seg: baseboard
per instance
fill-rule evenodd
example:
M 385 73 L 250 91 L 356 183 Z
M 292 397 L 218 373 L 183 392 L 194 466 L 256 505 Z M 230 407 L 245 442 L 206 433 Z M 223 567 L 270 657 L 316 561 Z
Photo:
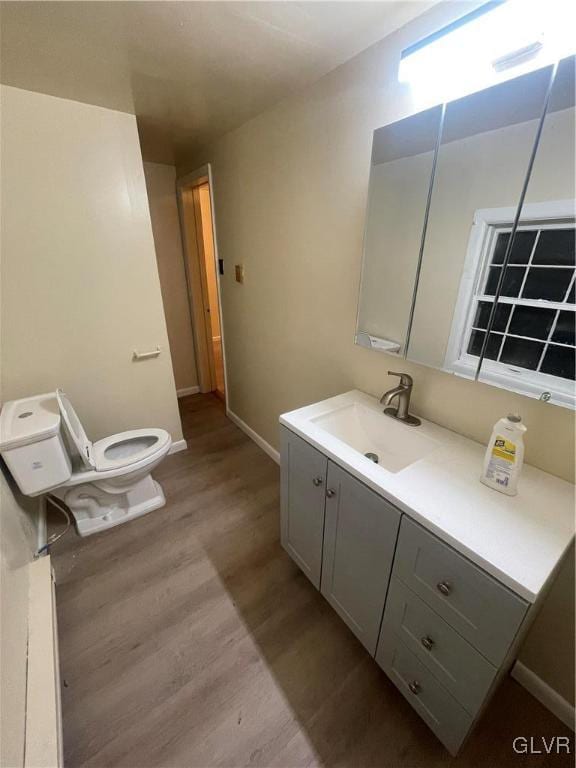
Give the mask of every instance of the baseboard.
M 228 418 L 246 434 L 269 456 L 278 464 L 280 464 L 280 453 L 275 449 L 233 412 L 231 410 L 227 409 L 226 413 Z
M 180 398 L 190 395 L 196 394 L 200 392 L 200 387 L 197 385 L 195 386 L 177 389 L 177 397 Z
M 58 647 L 55 595 L 50 555 L 32 562 L 29 566 L 29 604 L 28 629 L 27 686 L 25 724 L 24 768 L 55 768 L 63 765 L 62 750 L 62 728 Z
M 559 694 L 520 661 L 517 661 L 511 671 L 511 676 L 542 704 L 567 726 L 574 731 L 575 719 L 575 708 Z
M 187 444 L 186 440 L 182 439 L 173 442 L 169 450 L 169 454 L 174 454 L 187 449 Z

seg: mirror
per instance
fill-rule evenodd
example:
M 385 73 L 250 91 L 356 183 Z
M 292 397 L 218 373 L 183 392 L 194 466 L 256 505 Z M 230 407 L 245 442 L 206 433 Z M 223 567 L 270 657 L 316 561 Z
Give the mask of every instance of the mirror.
M 365 236 L 365 247 L 358 312 L 356 340 L 360 345 L 395 354 L 405 354 L 408 326 L 412 303 L 424 221 L 442 109 L 438 107 L 374 131 Z
M 484 382 L 498 385 L 560 405 L 574 407 L 575 354 L 575 308 L 574 286 L 576 267 L 575 218 L 575 172 L 576 164 L 575 141 L 575 59 L 561 61 L 555 75 L 540 138 L 506 266 L 494 266 L 494 255 L 488 271 L 504 274 L 478 378 Z M 478 316 L 488 317 L 493 302 L 480 302 L 476 310 Z M 510 234 L 498 231 L 497 238 L 504 244 L 509 245 Z M 497 242 L 495 250 L 504 250 Z
M 573 405 L 574 375 L 573 314 L 567 315 L 570 296 L 568 287 L 558 307 L 560 283 L 574 285 L 574 58 L 553 67 L 538 70 L 375 131 L 356 340 L 364 346 L 401 355 L 415 362 L 531 395 L 564 405 Z M 551 335 L 543 339 L 528 336 L 536 317 L 551 318 L 550 312 L 542 314 L 538 302 L 549 301 L 534 284 L 559 283 L 554 296 L 554 330 L 543 321 L 537 333 Z M 563 254 L 545 267 L 532 257 L 537 238 L 541 249 L 549 241 L 557 251 L 564 236 Z M 539 362 L 554 379 L 536 382 L 531 367 L 538 350 L 526 340 L 538 343 Z M 549 211 L 547 225 L 534 218 L 536 203 Z M 523 194 L 527 192 L 517 229 L 514 225 Z M 561 233 L 546 232 L 561 218 Z M 541 120 L 547 97 L 551 96 L 540 136 Z M 537 150 L 530 178 L 531 159 L 536 146 Z

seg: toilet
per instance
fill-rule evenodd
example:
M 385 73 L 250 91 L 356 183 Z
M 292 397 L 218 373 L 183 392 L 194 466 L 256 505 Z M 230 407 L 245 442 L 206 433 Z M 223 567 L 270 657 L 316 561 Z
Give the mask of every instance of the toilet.
M 129 430 L 91 443 L 69 399 L 63 391 L 57 391 L 5 403 L 0 414 L 0 453 L 22 493 L 31 497 L 49 493 L 64 501 L 74 516 L 78 533 L 86 536 L 123 523 L 164 506 L 165 496 L 159 483 L 150 474 L 169 452 L 172 442 L 170 434 L 165 430 L 152 428 Z

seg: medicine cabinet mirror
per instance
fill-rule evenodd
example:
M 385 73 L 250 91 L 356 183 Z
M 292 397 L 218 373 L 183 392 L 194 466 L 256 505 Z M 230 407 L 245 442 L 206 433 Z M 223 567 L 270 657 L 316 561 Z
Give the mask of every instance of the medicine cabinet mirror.
M 565 406 L 574 408 L 575 310 L 575 162 L 574 56 L 557 65 L 538 70 L 376 130 L 374 134 L 356 340 L 362 346 Z

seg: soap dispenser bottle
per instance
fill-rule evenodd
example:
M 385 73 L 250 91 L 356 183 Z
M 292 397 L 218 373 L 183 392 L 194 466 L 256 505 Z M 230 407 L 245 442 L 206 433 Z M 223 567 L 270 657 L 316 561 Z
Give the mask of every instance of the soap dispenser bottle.
M 518 414 L 510 414 L 505 418 L 500 419 L 495 425 L 486 451 L 481 479 L 482 483 L 498 491 L 511 496 L 516 495 L 519 475 L 522 467 L 524 455 L 524 445 L 523 438 L 526 428 Z

